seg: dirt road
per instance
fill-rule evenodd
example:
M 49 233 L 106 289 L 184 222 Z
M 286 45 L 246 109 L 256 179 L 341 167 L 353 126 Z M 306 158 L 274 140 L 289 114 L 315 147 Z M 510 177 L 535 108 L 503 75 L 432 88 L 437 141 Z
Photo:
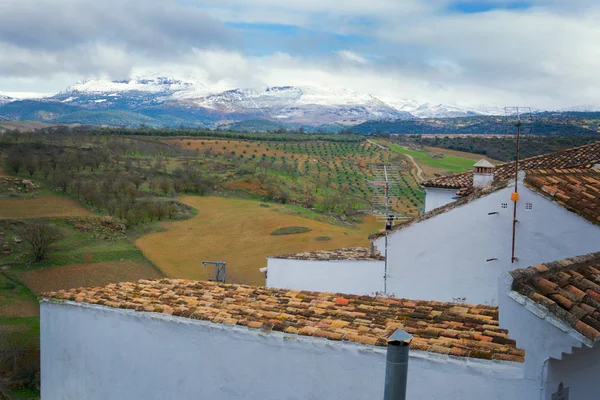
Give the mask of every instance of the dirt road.
M 417 178 L 419 182 L 421 182 L 425 180 L 424 175 L 424 173 L 422 169 L 414 159 L 413 157 L 407 154 L 401 153 L 405 156 L 410 159 L 411 162 L 415 167 L 417 171 Z M 388 148 L 384 146 L 374 142 L 368 139 L 366 139 L 367 142 L 379 147 L 380 148 L 384 150 L 389 150 Z

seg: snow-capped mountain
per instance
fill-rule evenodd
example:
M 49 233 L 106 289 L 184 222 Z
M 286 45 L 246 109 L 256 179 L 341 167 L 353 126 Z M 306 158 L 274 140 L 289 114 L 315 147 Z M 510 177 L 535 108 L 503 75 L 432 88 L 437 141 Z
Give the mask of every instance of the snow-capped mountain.
M 216 87 L 197 82 L 163 77 L 137 77 L 130 79 L 114 81 L 103 79 L 93 79 L 78 82 L 57 94 L 0 92 L 0 117 L 11 119 L 33 119 L 51 122 L 138 126 L 143 123 L 155 126 L 191 126 L 212 128 L 252 120 L 266 121 L 272 126 L 281 125 L 315 127 L 326 125 L 328 129 L 359 124 L 365 121 L 422 118 L 447 118 L 486 115 L 504 115 L 504 109 L 498 106 L 484 105 L 454 105 L 429 103 L 408 99 L 381 99 L 369 94 L 346 89 L 303 86 L 279 86 L 259 88 L 232 88 L 226 91 L 222 86 Z M 559 111 L 589 111 L 600 110 L 600 106 L 583 105 Z
M 52 93 L 47 93 L 25 92 L 0 92 L 0 105 L 15 101 L 23 100 L 36 99 L 40 99 L 49 97 L 53 95 Z
M 559 111 L 564 112 L 596 112 L 600 111 L 600 105 L 578 105 L 580 106 L 575 106 L 559 110 Z
M 494 106 L 479 105 L 473 106 L 463 106 L 443 104 L 419 103 L 413 107 L 409 106 L 406 106 L 402 108 L 404 110 L 419 118 L 448 118 L 465 117 L 481 115 L 503 115 L 504 111 L 502 107 Z
M 11 97 L 0 94 L 0 105 L 1 105 L 14 101 L 15 99 Z
M 447 118 L 464 117 L 482 115 L 504 115 L 504 110 L 501 106 L 479 105 L 459 105 L 437 104 L 416 101 L 416 100 L 403 99 L 388 102 L 398 110 L 407 112 L 418 118 Z
M 419 118 L 430 118 L 435 117 L 440 118 L 444 118 L 461 117 L 478 115 L 477 113 L 454 106 L 440 104 L 436 105 L 426 103 L 409 112 Z
M 279 87 L 268 87 L 263 90 L 237 89 L 217 93 L 194 99 L 185 100 L 197 106 L 229 113 L 258 112 L 265 118 L 290 122 L 310 124 L 316 120 L 320 123 L 347 122 L 361 122 L 365 120 L 413 118 L 409 113 L 399 111 L 375 97 L 371 95 L 343 89 L 319 89 L 312 87 L 283 86 Z
M 92 80 L 78 82 L 51 98 L 51 100 L 89 109 L 118 109 L 137 110 L 149 107 L 165 106 L 192 109 L 203 109 L 228 122 L 253 118 L 260 118 L 312 125 L 343 122 L 350 123 L 357 123 L 367 120 L 413 118 L 408 112 L 399 111 L 373 96 L 344 89 L 339 89 L 287 86 L 265 88 L 261 90 L 247 89 L 238 89 L 216 92 L 201 84 L 166 78 L 145 79 L 144 78 L 118 81 Z
M 100 79 L 87 80 L 78 82 L 52 97 L 51 100 L 86 108 L 116 109 L 123 108 L 138 108 L 162 104 L 172 99 L 175 94 L 194 88 L 195 84 L 174 79 L 164 78 L 147 79 L 139 78 L 137 79 L 113 81 Z

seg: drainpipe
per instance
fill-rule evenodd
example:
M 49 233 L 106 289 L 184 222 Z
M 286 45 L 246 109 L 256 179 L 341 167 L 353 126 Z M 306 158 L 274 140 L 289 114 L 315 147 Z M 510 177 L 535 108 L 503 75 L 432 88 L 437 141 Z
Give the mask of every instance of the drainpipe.
M 544 400 L 546 391 L 546 387 L 547 371 L 548 373 L 547 366 L 548 366 L 549 358 L 548 358 L 544 360 L 542 367 L 541 377 L 540 392 L 540 400 Z
M 409 353 L 409 345 L 412 339 L 411 335 L 402 330 L 398 329 L 389 337 L 387 344 L 386 369 L 384 395 L 384 400 L 406 400 L 407 377 Z

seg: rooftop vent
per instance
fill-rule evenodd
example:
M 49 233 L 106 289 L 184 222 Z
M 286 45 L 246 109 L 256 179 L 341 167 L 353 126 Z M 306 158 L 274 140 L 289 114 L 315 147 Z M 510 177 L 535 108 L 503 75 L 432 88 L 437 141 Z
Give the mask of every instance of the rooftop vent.
M 476 187 L 481 188 L 490 186 L 493 183 L 495 166 L 485 159 L 482 159 L 474 165 L 473 182 L 473 186 Z

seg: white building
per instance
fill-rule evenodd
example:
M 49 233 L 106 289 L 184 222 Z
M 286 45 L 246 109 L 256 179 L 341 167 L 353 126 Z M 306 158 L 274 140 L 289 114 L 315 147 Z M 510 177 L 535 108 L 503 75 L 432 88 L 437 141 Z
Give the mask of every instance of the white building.
M 425 189 L 425 213 L 455 201 L 465 194 L 470 192 L 474 189 L 503 183 L 514 176 L 515 166 L 514 162 L 500 164 L 495 167 L 486 160 L 482 160 L 475 164 L 473 171 L 442 177 L 423 182 L 422 185 Z M 589 168 L 600 162 L 600 141 L 591 144 L 524 159 L 519 162 L 519 169 L 524 171 L 546 169 Z
M 513 400 L 550 399 L 560 381 L 572 391 L 572 399 L 589 399 L 596 380 L 584 380 L 600 374 L 600 363 L 590 363 L 598 353 L 598 346 L 593 346 L 599 334 L 578 322 L 571 324 L 580 330 L 529 321 L 540 318 L 508 297 L 516 311 L 506 323 L 515 326 L 516 333 L 529 347 L 518 346 L 511 338 L 514 334 L 499 327 L 498 307 L 307 292 L 192 281 L 163 279 L 158 281 L 112 284 L 102 288 L 76 289 L 49 294 L 41 303 L 41 394 L 43 400 L 66 399 L 261 399 L 382 399 L 385 373 L 386 337 L 399 328 L 414 336 L 410 347 L 407 398 L 414 400 L 509 399 Z M 592 349 L 576 351 L 573 356 L 563 357 L 562 352 L 578 345 L 579 341 Z M 548 326 L 555 330 L 551 341 L 545 344 Z M 573 309 L 569 315 L 586 319 Z M 577 305 L 581 308 L 589 300 L 584 298 Z
M 596 380 L 600 371 L 600 271 L 600 253 L 587 255 L 513 271 L 500 277 L 500 326 L 509 329 L 510 337 L 516 340 L 519 346 L 527 350 L 525 365 L 525 377 L 537 373 L 540 378 L 539 394 L 531 399 L 553 400 L 562 398 L 575 399 L 598 399 L 598 384 Z M 569 397 L 552 397 L 561 385 L 568 388 Z
M 358 248 L 345 248 L 327 251 L 308 252 L 271 257 L 267 258 L 266 286 L 277 288 L 289 288 L 314 291 L 323 291 L 367 295 L 374 295 L 383 293 L 384 258 L 376 249 Z
M 463 188 L 462 193 L 472 192 L 458 200 L 396 225 L 388 235 L 388 256 L 383 275 L 379 269 L 370 268 L 362 260 L 351 269 L 329 263 L 321 273 L 314 271 L 324 263 L 312 264 L 307 273 L 303 275 L 302 261 L 297 261 L 292 268 L 286 270 L 281 262 L 269 260 L 267 278 L 271 265 L 277 265 L 277 279 L 267 279 L 267 287 L 303 288 L 314 276 L 319 277 L 319 290 L 332 291 L 344 291 L 357 294 L 371 294 L 373 287 L 383 286 L 386 293 L 400 297 L 446 301 L 462 301 L 481 304 L 498 304 L 497 277 L 516 268 L 567 258 L 600 250 L 600 169 L 553 169 L 528 172 L 527 177 L 518 181 L 517 222 L 515 226 L 513 261 L 513 203 L 514 182 L 500 180 L 484 188 Z M 385 233 L 379 233 L 371 237 L 380 253 L 385 254 Z
M 388 235 L 387 292 L 402 297 L 448 301 L 464 299 L 468 302 L 483 304 L 498 304 L 497 277 L 516 268 L 567 258 L 600 250 L 600 204 L 590 208 L 590 204 L 599 202 L 600 184 L 600 170 L 570 170 L 530 171 L 526 179 L 518 183 L 517 220 L 515 231 L 515 261 L 512 260 L 513 228 L 513 186 L 500 186 L 476 191 L 469 196 L 396 226 Z M 374 242 L 377 248 L 383 252 L 385 237 L 375 235 Z

